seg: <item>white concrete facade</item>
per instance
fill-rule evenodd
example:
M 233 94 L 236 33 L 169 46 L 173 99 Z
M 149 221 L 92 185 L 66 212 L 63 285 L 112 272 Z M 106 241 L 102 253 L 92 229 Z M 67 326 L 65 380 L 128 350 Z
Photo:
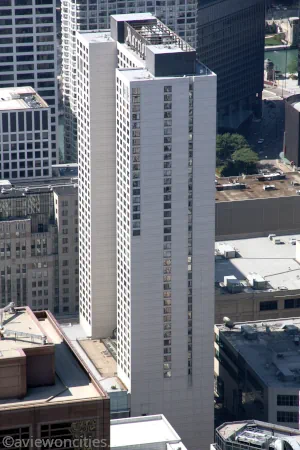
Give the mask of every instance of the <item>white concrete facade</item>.
M 79 138 L 79 186 L 81 243 L 80 248 L 82 286 L 80 299 L 81 323 L 93 336 L 102 335 L 106 325 L 112 323 L 113 305 L 117 307 L 118 355 L 118 375 L 131 393 L 131 416 L 164 414 L 189 449 L 208 448 L 213 438 L 213 352 L 214 294 L 214 224 L 216 108 L 216 76 L 203 66 L 193 65 L 192 74 L 182 72 L 180 62 L 175 70 L 168 68 L 184 54 L 183 63 L 187 68 L 194 57 L 193 49 L 176 44 L 148 45 L 144 61 L 118 32 L 117 44 L 108 33 L 78 33 L 78 72 L 82 74 L 82 81 L 78 75 L 78 99 L 83 111 L 78 110 Z M 111 207 L 113 202 L 116 209 L 116 236 L 112 234 L 113 218 Z M 102 158 L 113 163 L 112 152 L 115 158 L 115 179 L 111 173 L 111 166 L 105 166 Z M 114 292 L 107 272 L 111 268 L 116 279 Z M 139 15 L 137 21 L 153 21 L 153 16 Z M 116 268 L 108 255 L 113 255 L 113 245 L 116 245 Z M 150 69 L 151 62 L 147 60 L 148 51 L 153 52 L 154 66 Z M 173 71 L 171 75 L 155 76 L 156 71 Z M 86 288 L 90 279 L 92 296 L 88 295 Z M 122 21 L 122 15 L 113 17 L 116 22 Z M 116 69 L 116 77 L 113 76 L 113 63 Z M 84 98 L 83 91 L 91 92 Z
M 214 183 L 215 95 L 216 80 L 214 76 L 150 79 L 132 80 L 131 76 L 134 71 L 118 70 L 117 75 L 123 90 L 128 89 L 128 110 L 132 113 L 134 90 L 140 89 L 140 236 L 134 236 L 135 229 L 134 212 L 130 213 L 137 204 L 137 198 L 134 194 L 133 179 L 134 150 L 132 141 L 125 159 L 132 161 L 130 181 L 127 186 L 130 190 L 130 200 L 126 202 L 126 191 L 122 179 L 128 168 L 124 164 L 124 146 L 117 154 L 117 165 L 123 169 L 117 183 L 117 192 L 124 192 L 118 206 L 119 210 L 117 229 L 117 251 L 121 261 L 117 271 L 118 299 L 118 374 L 131 392 L 131 412 L 133 416 L 163 412 L 180 435 L 188 448 L 207 447 L 213 433 L 213 363 L 210 355 L 213 341 L 212 326 L 214 319 L 214 263 L 213 252 L 214 230 Z M 172 87 L 172 153 L 164 153 L 164 133 L 166 129 L 164 117 L 164 89 L 167 85 Z M 189 91 L 190 84 L 194 93 L 194 111 L 193 156 L 189 159 Z M 192 222 L 189 222 L 189 160 L 193 159 L 193 175 Z M 124 242 L 124 225 L 125 216 L 131 215 Z M 192 256 L 188 244 L 190 225 L 192 225 Z M 129 118 L 129 128 L 131 136 L 134 129 L 133 121 Z M 192 271 L 187 267 L 192 263 Z M 192 279 L 187 277 L 192 272 Z
M 67 161 L 75 161 L 77 154 L 77 102 L 76 69 L 76 31 L 83 30 L 104 30 L 110 28 L 110 14 L 146 13 L 152 13 L 161 20 L 184 39 L 192 46 L 196 47 L 197 19 L 197 0 L 171 0 L 160 2 L 160 6 L 155 0 L 127 0 L 123 2 L 103 0 L 61 0 L 62 8 L 62 58 L 63 96 L 65 111 L 65 156 Z
M 113 331 L 116 327 L 116 216 L 115 201 L 116 193 L 115 182 L 115 168 L 116 162 L 115 147 L 115 68 L 117 63 L 116 42 L 110 39 L 103 38 L 101 45 L 91 39 L 85 39 L 85 35 L 77 34 L 78 40 L 78 94 L 79 108 L 78 112 L 79 124 L 78 154 L 79 158 L 79 219 L 80 247 L 79 263 L 80 267 L 80 319 L 88 335 L 96 337 L 104 337 L 111 336 Z
M 49 153 L 53 164 L 58 163 L 59 155 L 57 142 L 58 110 L 56 35 L 56 0 L 28 0 L 24 1 L 16 0 L 0 0 L 0 25 L 1 29 L 0 44 L 0 88 L 31 86 L 50 105 L 51 121 L 51 132 L 49 144 Z

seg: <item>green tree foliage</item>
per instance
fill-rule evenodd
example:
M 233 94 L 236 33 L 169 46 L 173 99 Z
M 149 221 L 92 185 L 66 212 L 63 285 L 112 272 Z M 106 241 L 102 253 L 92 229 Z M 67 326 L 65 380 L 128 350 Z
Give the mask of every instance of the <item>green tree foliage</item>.
M 216 144 L 217 158 L 223 161 L 230 158 L 233 153 L 237 150 L 241 148 L 248 147 L 248 143 L 244 137 L 238 134 L 226 133 L 222 135 L 217 135 Z
M 255 172 L 256 168 L 256 165 L 259 159 L 256 153 L 248 146 L 247 147 L 241 148 L 240 149 L 235 151 L 232 155 L 232 161 L 240 173 L 245 173 L 247 174 Z
M 232 176 L 239 175 L 243 172 L 248 174 L 256 172 L 256 164 L 258 160 L 258 156 L 250 147 L 247 141 L 242 135 L 226 133 L 225 134 L 217 136 L 216 143 L 216 160 L 219 171 L 222 176 Z

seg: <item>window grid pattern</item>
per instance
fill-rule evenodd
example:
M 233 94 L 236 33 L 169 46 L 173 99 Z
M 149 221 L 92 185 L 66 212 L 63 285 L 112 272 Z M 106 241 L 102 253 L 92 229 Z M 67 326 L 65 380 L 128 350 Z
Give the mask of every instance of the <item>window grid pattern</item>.
M 80 305 L 79 312 L 90 325 L 91 323 L 91 274 L 89 269 L 91 266 L 91 180 L 90 153 L 89 120 L 90 115 L 88 70 L 89 64 L 89 50 L 78 41 L 77 44 L 79 49 L 77 61 L 78 79 L 78 97 L 82 107 L 78 112 L 79 123 L 78 156 L 79 180 L 78 186 L 79 222 L 79 231 L 80 235 L 79 246 L 79 256 L 80 284 L 79 289 Z M 63 287 L 65 295 L 69 292 L 69 287 Z
M 51 133 L 49 139 L 49 148 L 51 148 L 51 157 L 53 165 L 58 162 L 58 155 L 56 137 L 57 125 L 58 91 L 57 86 L 56 37 L 56 4 L 55 0 L 44 1 L 42 5 L 38 0 L 34 0 L 20 4 L 14 1 L 2 0 L 0 4 L 1 29 L 0 38 L 0 88 L 30 86 L 34 88 L 46 101 L 50 107 L 51 113 Z
M 280 406 L 293 406 L 298 407 L 299 405 L 299 395 L 277 395 L 277 405 Z
M 130 243 L 131 227 L 130 168 L 131 161 L 130 159 L 131 147 L 140 146 L 134 142 L 140 139 L 130 134 L 131 126 L 131 118 L 135 109 L 134 105 L 140 105 L 134 103 L 130 109 L 131 98 L 128 87 L 117 76 L 117 96 L 116 100 L 117 134 L 117 172 L 116 176 L 117 182 L 117 311 L 117 321 L 118 339 L 119 343 L 117 353 L 117 358 L 118 364 L 129 379 L 130 377 L 130 332 L 131 328 L 130 317 Z M 132 214 L 139 214 L 140 208 L 139 203 L 133 203 L 133 196 L 132 199 Z M 138 166 L 133 173 L 133 181 L 139 181 L 140 172 Z
M 164 373 L 164 378 L 170 378 L 172 375 L 172 281 L 172 223 L 172 86 L 164 86 L 163 100 L 164 110 L 164 162 L 163 168 L 164 182 L 163 203 L 164 207 L 163 260 L 164 273 L 163 276 L 163 291 L 164 313 L 163 318 L 164 322 L 164 340 L 163 353 L 164 361 L 163 365 Z
M 140 151 L 140 142 L 141 138 L 140 133 L 140 103 L 141 99 L 140 92 L 140 88 L 132 88 L 132 94 L 131 98 L 132 102 L 132 114 L 131 116 L 132 122 L 132 181 L 132 232 L 133 236 L 139 236 L 141 232 L 141 222 L 140 211 L 141 197 L 140 174 L 140 160 L 141 156 Z
M 192 283 L 193 265 L 192 245 L 193 241 L 192 227 L 193 221 L 193 105 L 194 98 L 193 83 L 194 82 L 190 81 L 189 88 L 189 131 L 188 154 L 188 318 L 187 316 L 188 333 L 188 381 L 190 385 L 192 382 L 192 329 L 193 297 Z
M 14 112 L 3 112 L 0 116 L 0 170 L 1 178 L 9 179 L 34 178 L 49 176 L 51 175 L 51 150 L 49 150 L 50 134 L 50 125 L 49 110 L 27 111 Z
M 298 423 L 299 419 L 299 414 L 298 412 L 290 411 L 277 411 L 277 422 L 282 423 Z

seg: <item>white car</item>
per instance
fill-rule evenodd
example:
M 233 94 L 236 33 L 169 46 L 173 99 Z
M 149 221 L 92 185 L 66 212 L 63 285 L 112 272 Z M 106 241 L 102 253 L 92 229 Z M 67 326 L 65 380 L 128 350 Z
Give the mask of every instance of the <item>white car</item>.
M 265 139 L 259 139 L 257 142 L 257 144 L 263 144 L 264 140 Z

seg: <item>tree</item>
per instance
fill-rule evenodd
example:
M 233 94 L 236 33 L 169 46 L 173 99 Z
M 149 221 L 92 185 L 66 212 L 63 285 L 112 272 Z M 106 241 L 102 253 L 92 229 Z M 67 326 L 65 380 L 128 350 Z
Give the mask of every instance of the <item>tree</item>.
M 238 134 L 234 134 L 226 133 L 222 135 L 217 135 L 216 144 L 216 148 L 217 160 L 225 161 L 232 158 L 230 157 L 237 149 L 249 147 L 247 142 L 245 138 Z
M 287 66 L 287 72 L 291 74 L 293 74 L 298 72 L 298 62 L 297 58 L 293 58 L 295 59 L 291 60 Z
M 235 167 L 238 171 L 240 173 L 244 173 L 248 174 L 256 172 L 256 165 L 259 159 L 256 153 L 247 146 L 248 147 L 240 148 L 241 149 L 235 151 L 232 155 L 232 161 Z

